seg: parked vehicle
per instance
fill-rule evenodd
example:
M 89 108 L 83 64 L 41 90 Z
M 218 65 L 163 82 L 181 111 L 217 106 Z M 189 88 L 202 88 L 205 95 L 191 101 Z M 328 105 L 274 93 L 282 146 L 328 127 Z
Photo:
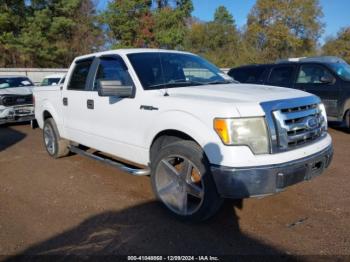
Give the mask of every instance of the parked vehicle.
M 30 79 L 24 76 L 0 76 L 0 124 L 15 122 L 20 122 L 29 121 L 34 119 L 34 108 L 32 98 L 32 89 L 34 85 Z
M 46 76 L 42 81 L 40 85 L 43 86 L 54 85 L 58 85 L 63 84 L 63 83 L 65 79 L 65 74 L 63 73 L 59 74 L 55 74 Z
M 311 57 L 309 58 L 295 58 L 278 61 L 274 64 L 248 65 L 231 69 L 228 74 L 236 80 L 242 83 L 247 83 L 288 87 L 302 90 L 316 95 L 320 97 L 326 108 L 328 119 L 332 121 L 344 122 L 350 130 L 350 66 L 342 59 L 335 57 Z
M 289 186 L 321 174 L 330 164 L 333 150 L 331 137 L 327 132 L 327 124 L 325 108 L 318 97 L 302 91 L 277 87 L 233 83 L 232 79 L 204 59 L 191 53 L 152 49 L 121 49 L 78 57 L 73 62 L 67 74 L 67 81 L 61 86 L 39 87 L 34 90 L 36 119 L 43 130 L 43 138 L 48 154 L 55 158 L 66 156 L 71 151 L 111 164 L 134 175 L 150 175 L 153 189 L 158 199 L 170 210 L 180 218 L 188 220 L 200 220 L 208 218 L 218 210 L 224 198 L 242 198 L 267 195 L 282 191 Z M 111 160 L 110 156 L 115 156 L 119 161 Z

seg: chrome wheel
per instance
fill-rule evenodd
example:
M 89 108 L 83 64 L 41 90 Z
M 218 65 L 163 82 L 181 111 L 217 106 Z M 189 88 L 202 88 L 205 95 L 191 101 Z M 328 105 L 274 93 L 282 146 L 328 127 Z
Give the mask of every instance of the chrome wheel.
M 44 127 L 44 140 L 46 148 L 50 155 L 54 155 L 55 151 L 55 138 L 54 133 L 52 127 L 48 124 L 47 123 Z
M 178 214 L 184 216 L 193 214 L 201 207 L 204 197 L 204 183 L 202 179 L 202 176 L 198 168 L 188 159 L 186 157 L 175 155 L 164 158 L 159 162 L 155 172 L 155 185 L 159 197 L 169 209 Z

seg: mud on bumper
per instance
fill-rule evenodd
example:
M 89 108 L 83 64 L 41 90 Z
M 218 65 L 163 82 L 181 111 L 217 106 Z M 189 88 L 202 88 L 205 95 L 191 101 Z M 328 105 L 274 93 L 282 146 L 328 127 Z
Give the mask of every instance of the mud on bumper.
M 282 191 L 287 187 L 300 182 L 311 179 L 316 176 L 321 175 L 331 162 L 333 154 L 333 148 L 331 144 L 325 149 L 313 155 L 293 161 L 281 164 L 244 168 L 236 168 L 212 165 L 211 170 L 219 193 L 222 197 L 231 198 L 243 198 L 273 194 Z

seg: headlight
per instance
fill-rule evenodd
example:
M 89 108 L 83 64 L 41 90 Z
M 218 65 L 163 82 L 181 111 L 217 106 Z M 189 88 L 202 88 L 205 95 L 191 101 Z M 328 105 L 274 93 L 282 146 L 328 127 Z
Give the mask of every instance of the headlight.
M 249 146 L 254 154 L 265 154 L 269 153 L 269 144 L 268 133 L 264 117 L 257 117 L 255 118 L 234 118 L 226 119 L 218 118 L 214 120 L 214 128 L 216 132 L 219 136 L 225 145 L 244 145 Z
M 327 115 L 325 107 L 323 103 L 319 103 L 321 104 L 318 104 L 318 107 L 321 112 L 322 115 L 324 119 L 323 126 L 326 131 L 328 127 L 327 116 Z

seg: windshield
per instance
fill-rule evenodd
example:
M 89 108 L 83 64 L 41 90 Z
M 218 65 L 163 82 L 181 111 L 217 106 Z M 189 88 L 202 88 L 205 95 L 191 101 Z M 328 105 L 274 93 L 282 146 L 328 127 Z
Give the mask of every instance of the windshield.
M 235 82 L 232 78 L 225 74 L 212 64 L 200 57 L 194 55 L 179 53 L 153 52 L 148 52 L 146 53 L 139 53 L 129 54 L 128 57 L 144 89 L 146 90 L 197 85 L 212 84 L 222 84 Z
M 330 66 L 338 76 L 347 81 L 350 81 L 350 65 L 349 65 L 345 63 L 331 63 Z
M 34 85 L 28 78 L 24 77 L 9 77 L 7 78 L 3 77 L 5 78 L 0 78 L 0 89 L 9 88 L 19 87 L 28 86 L 32 86 Z

